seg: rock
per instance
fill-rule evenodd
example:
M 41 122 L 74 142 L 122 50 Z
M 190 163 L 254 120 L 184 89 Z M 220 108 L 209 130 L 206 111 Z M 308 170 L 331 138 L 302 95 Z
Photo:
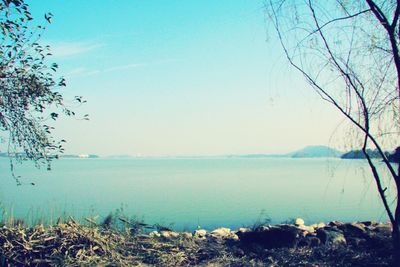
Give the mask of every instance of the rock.
M 187 239 L 191 239 L 193 237 L 192 233 L 187 232 L 184 232 L 180 233 L 180 236 Z
M 367 232 L 367 239 L 366 237 L 368 247 L 370 247 L 374 249 L 381 249 L 387 247 L 387 243 L 388 244 L 392 243 L 388 240 L 391 240 L 392 234 L 392 227 L 390 223 L 380 223 L 375 226 L 376 227 L 371 227 L 372 230 L 371 230 Z
M 342 231 L 335 227 L 327 227 L 325 228 L 317 229 L 317 236 L 320 240 L 322 244 L 337 245 L 346 245 L 346 240 L 344 235 Z
M 338 227 L 342 225 L 343 225 L 343 223 L 338 221 L 331 221 L 328 225 L 328 226 L 332 226 L 333 228 L 333 226 Z
M 297 227 L 290 225 L 281 225 L 277 226 L 273 226 L 266 228 L 258 228 L 252 231 L 242 232 L 238 232 L 237 234 L 241 242 L 246 245 L 258 245 L 268 249 L 274 248 L 289 247 L 295 247 L 297 244 L 298 238 L 301 231 Z
M 194 234 L 194 238 L 202 239 L 206 238 L 207 231 L 203 229 L 199 229 L 195 231 Z
M 312 226 L 301 225 L 297 227 L 299 229 L 303 231 L 303 234 L 304 236 L 308 234 L 309 233 L 314 233 L 315 231 L 314 227 Z
M 260 225 L 262 226 L 258 226 L 256 230 L 260 232 L 261 231 L 269 231 L 267 230 L 271 229 L 272 226 L 270 225 Z
M 301 218 L 296 218 L 294 224 L 297 226 L 304 226 L 305 224 L 304 220 Z
M 177 238 L 179 235 L 179 233 L 171 231 L 163 231 L 160 233 L 162 237 L 169 239 L 170 238 Z
M 221 228 L 216 229 L 210 232 L 209 234 L 212 236 L 216 236 L 223 237 L 229 235 L 231 232 L 232 231 L 228 228 L 221 227 Z
M 237 240 L 238 238 L 239 237 L 228 228 L 222 228 L 224 227 L 213 230 L 209 234 L 210 236 L 214 238 L 225 239 L 232 239 Z
M 321 243 L 320 239 L 314 236 L 309 236 L 311 237 L 308 237 L 310 241 L 310 246 L 313 247 L 319 246 Z
M 160 237 L 161 237 L 161 234 L 157 231 L 153 231 L 149 233 L 149 237 L 155 238 Z
M 311 247 L 315 247 L 320 245 L 321 243 L 320 239 L 312 235 L 308 235 L 304 237 L 298 242 L 298 246 L 301 247 L 307 246 Z
M 380 223 L 373 221 L 364 221 L 360 223 L 364 224 L 366 227 L 370 227 L 370 226 L 374 227 Z
M 243 227 L 239 228 L 236 232 L 236 234 L 240 232 L 242 233 L 251 231 L 251 229 L 250 228 L 246 228 Z
M 364 246 L 367 242 L 367 240 L 363 238 L 353 237 L 348 237 L 346 236 L 347 245 L 348 244 L 350 244 L 354 246 L 361 247 L 359 246 Z
M 313 227 L 315 229 L 322 228 L 326 227 L 326 224 L 322 222 L 318 223 L 319 224 L 316 223 L 309 226 Z
M 361 223 L 353 222 L 355 223 L 347 223 L 340 226 L 339 225 L 339 229 L 343 231 L 346 238 L 349 237 L 353 237 L 364 238 L 367 234 L 365 225 Z
M 388 235 L 388 236 L 391 235 L 392 231 L 392 227 L 391 224 L 387 223 L 383 224 L 384 223 L 380 223 L 376 225 L 373 229 L 373 231 L 379 233 L 379 234 Z
M 365 240 L 366 240 L 366 245 L 370 248 L 374 249 L 375 250 L 380 250 L 384 249 L 389 250 L 391 249 L 391 236 L 389 233 L 375 232 L 370 232 L 369 231 L 368 236 Z

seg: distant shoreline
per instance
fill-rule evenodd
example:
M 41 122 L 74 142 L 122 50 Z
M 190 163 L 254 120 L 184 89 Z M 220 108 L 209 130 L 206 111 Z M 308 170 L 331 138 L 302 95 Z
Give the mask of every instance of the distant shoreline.
M 110 155 L 102 156 L 95 154 L 60 154 L 58 158 L 102 158 L 129 159 L 152 158 L 177 158 L 175 159 L 184 158 L 250 158 L 298 158 L 331 158 L 354 159 L 364 159 L 365 157 L 361 150 L 351 150 L 347 152 L 342 152 L 334 149 L 327 146 L 308 146 L 304 148 L 293 152 L 287 153 L 271 153 L 237 154 L 215 155 L 207 155 L 201 156 L 197 155 L 177 156 L 169 155 L 161 156 L 147 156 L 139 154 L 135 155 Z M 380 158 L 380 155 L 378 151 L 368 149 L 367 151 L 371 158 Z M 3 152 L 0 153 L 0 157 L 7 157 L 11 156 L 7 153 Z M 386 151 L 385 154 L 390 158 L 390 152 Z M 19 155 L 23 157 L 23 153 Z M 11 155 L 12 158 L 15 155 Z

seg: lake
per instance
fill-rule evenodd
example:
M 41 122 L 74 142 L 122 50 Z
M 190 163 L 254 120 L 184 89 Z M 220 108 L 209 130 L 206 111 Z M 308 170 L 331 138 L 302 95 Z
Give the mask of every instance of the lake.
M 266 158 L 139 158 L 115 159 L 104 158 L 92 159 L 63 159 L 54 161 L 50 171 L 35 169 L 29 162 L 16 166 L 17 175 L 22 175 L 23 186 L 17 186 L 10 173 L 9 160 L 4 158 L 0 160 L 1 175 L 0 202 L 4 216 L 13 216 L 33 223 L 39 218 L 46 218 L 50 223 L 54 223 L 58 217 L 65 214 L 72 215 L 77 218 L 98 216 L 98 221 L 117 209 L 122 209 L 124 214 L 141 219 L 149 223 L 159 223 L 165 225 L 172 225 L 176 230 L 193 229 L 199 226 L 209 229 L 221 226 L 234 228 L 251 225 L 268 217 L 275 223 L 298 217 L 305 219 L 306 223 L 336 220 L 348 221 L 363 220 L 387 221 L 387 217 L 376 192 L 376 187 L 365 161 L 359 160 L 324 159 Z

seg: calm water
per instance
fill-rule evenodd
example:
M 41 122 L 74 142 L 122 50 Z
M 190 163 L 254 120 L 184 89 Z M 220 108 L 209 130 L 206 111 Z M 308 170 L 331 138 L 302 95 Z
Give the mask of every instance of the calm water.
M 290 159 L 278 158 L 256 159 L 222 158 L 199 159 L 63 159 L 54 162 L 52 171 L 38 170 L 27 164 L 17 166 L 17 172 L 25 184 L 21 186 L 16 185 L 9 172 L 9 160 L 0 159 L 1 176 L 0 203 L 10 216 L 26 218 L 29 222 L 42 216 L 54 221 L 57 217 L 65 213 L 78 217 L 99 215 L 99 221 L 110 212 L 122 207 L 126 215 L 139 217 L 149 223 L 173 224 L 176 229 L 188 228 L 193 229 L 199 225 L 206 228 L 225 226 L 234 228 L 251 224 L 268 215 L 275 224 L 294 217 L 303 217 L 307 223 L 335 220 L 351 221 L 358 220 L 387 220 L 365 161 L 355 160 L 325 159 Z M 28 184 L 34 181 L 35 187 Z

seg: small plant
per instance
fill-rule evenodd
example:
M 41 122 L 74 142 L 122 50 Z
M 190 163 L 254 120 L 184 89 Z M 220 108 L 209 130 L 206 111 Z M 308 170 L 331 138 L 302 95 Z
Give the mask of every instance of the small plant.
M 126 232 L 134 236 L 139 234 L 143 232 L 144 229 L 153 229 L 156 227 L 145 223 L 144 222 L 143 220 L 139 220 L 135 218 L 133 218 L 129 219 L 124 217 L 120 217 L 119 220 L 124 224 Z
M 260 213 L 260 214 L 256 220 L 250 228 L 254 230 L 260 227 L 271 223 L 271 219 L 269 215 L 267 214 L 265 210 L 262 210 Z
M 106 216 L 101 224 L 103 228 L 107 229 L 111 229 L 113 225 L 114 221 L 114 218 L 112 213 L 110 213 L 110 214 Z
M 15 219 L 13 222 L 13 226 L 17 227 L 18 228 L 24 228 L 26 225 L 24 220 L 22 219 Z

